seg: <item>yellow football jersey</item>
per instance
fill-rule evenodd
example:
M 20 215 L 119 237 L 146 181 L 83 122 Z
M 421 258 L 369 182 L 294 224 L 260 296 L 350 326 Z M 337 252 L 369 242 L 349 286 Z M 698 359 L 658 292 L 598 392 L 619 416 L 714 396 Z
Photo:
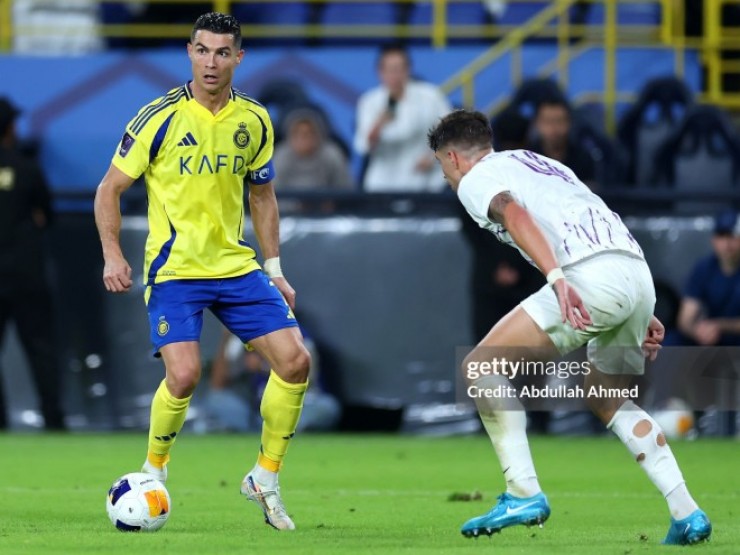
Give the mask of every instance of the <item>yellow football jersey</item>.
M 255 252 L 243 238 L 244 214 L 244 181 L 263 185 L 273 179 L 273 128 L 267 111 L 263 106 L 233 88 L 227 105 L 215 115 L 193 98 L 188 83 L 145 106 L 128 125 L 112 161 L 116 167 L 134 179 L 144 174 L 147 188 L 149 231 L 145 250 L 144 278 L 147 285 L 175 279 L 220 278 L 239 276 L 259 268 L 255 258 Z

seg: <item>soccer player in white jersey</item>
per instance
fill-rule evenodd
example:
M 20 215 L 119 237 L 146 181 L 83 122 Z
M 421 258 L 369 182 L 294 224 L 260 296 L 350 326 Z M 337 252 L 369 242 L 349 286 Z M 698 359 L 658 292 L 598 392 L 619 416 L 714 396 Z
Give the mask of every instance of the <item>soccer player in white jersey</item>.
M 428 142 L 442 168 L 445 177 L 472 218 L 501 241 L 515 247 L 547 277 L 547 285 L 521 303 L 493 327 L 463 363 L 463 370 L 471 363 L 516 349 L 538 358 L 556 358 L 586 344 L 591 371 L 585 377 L 584 390 L 593 386 L 620 389 L 631 376 L 643 374 L 645 357 L 655 359 L 665 330 L 653 313 L 655 294 L 651 275 L 640 248 L 616 213 L 586 187 L 569 168 L 551 159 L 523 150 L 493 152 L 491 127 L 483 113 L 460 110 L 445 117 L 429 132 Z M 619 437 L 667 501 L 672 518 L 664 544 L 690 544 L 709 539 L 712 528 L 708 518 L 688 492 L 683 476 L 658 424 L 631 400 L 623 398 L 590 399 L 591 410 Z M 480 416 L 501 464 L 508 488 L 489 513 L 465 522 L 461 531 L 467 537 L 493 533 L 516 524 L 541 524 L 551 515 L 548 500 L 540 488 L 527 441 L 526 416 L 518 400 L 513 405 L 493 399 L 476 399 Z M 492 388 L 507 382 L 507 377 L 492 372 L 469 381 L 482 388 Z

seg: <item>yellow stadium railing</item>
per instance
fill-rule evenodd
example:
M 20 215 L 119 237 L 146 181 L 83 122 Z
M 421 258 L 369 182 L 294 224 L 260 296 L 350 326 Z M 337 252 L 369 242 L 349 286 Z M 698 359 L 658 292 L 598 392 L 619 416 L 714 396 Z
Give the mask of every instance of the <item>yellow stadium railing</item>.
M 335 24 L 331 25 L 303 24 L 281 25 L 254 24 L 247 21 L 242 22 L 243 34 L 253 40 L 281 38 L 312 39 L 320 38 L 337 39 L 375 38 L 379 39 L 400 38 L 428 39 L 436 47 L 444 47 L 449 39 L 480 38 L 498 38 L 513 30 L 512 26 L 462 25 L 447 25 L 447 11 L 457 5 L 467 3 L 478 3 L 482 0 L 312 0 L 311 0 L 305 3 L 320 4 L 342 4 L 403 3 L 428 4 L 432 7 L 432 19 L 430 24 L 417 24 L 404 26 L 354 23 L 343 25 Z M 161 24 L 112 24 L 99 26 L 98 32 L 101 37 L 122 38 L 176 38 L 187 37 L 191 26 L 182 24 Z M 0 0 L 1 11 L 0 30 L 0 44 L 6 51 L 12 42 L 13 33 L 31 33 L 54 34 L 54 27 L 30 29 L 11 25 L 13 0 Z M 211 0 L 212 10 L 229 13 L 236 4 L 252 4 L 269 5 L 270 9 L 280 9 L 278 4 L 290 2 L 295 0 L 272 0 L 268 2 L 256 0 Z M 209 4 L 200 0 L 148 0 L 148 3 L 167 4 L 174 8 L 188 4 Z M 140 4 L 142 0 L 100 0 L 99 3 Z M 524 2 L 529 0 L 506 0 L 510 2 Z
M 723 7 L 727 5 L 740 5 L 740 0 L 704 0 L 703 6 L 704 14 L 704 25 L 701 43 L 702 58 L 707 70 L 707 82 L 704 100 L 732 109 L 740 109 L 740 90 L 726 90 L 724 83 L 725 78 L 731 75 L 736 75 L 736 81 L 740 84 L 740 21 L 734 26 L 727 25 L 723 20 Z
M 430 24 L 414 24 L 405 26 L 356 23 L 325 25 L 295 24 L 291 25 L 271 25 L 242 22 L 244 34 L 254 41 L 278 38 L 313 39 L 319 38 L 336 39 L 354 39 L 358 38 L 375 39 L 400 38 L 428 39 L 434 47 L 443 47 L 452 39 L 499 39 L 520 30 L 520 26 L 508 25 L 462 24 L 448 24 L 448 13 L 461 4 L 478 4 L 482 0 L 306 0 L 308 4 L 371 4 L 375 3 L 426 4 L 431 6 L 432 18 Z M 188 36 L 191 26 L 184 24 L 161 24 L 112 24 L 99 26 L 98 32 L 101 37 L 122 38 L 179 38 Z M 31 29 L 12 25 L 12 0 L 0 0 L 0 44 L 7 50 L 12 42 L 13 33 L 35 33 L 50 35 L 55 33 L 54 27 Z M 148 0 L 148 3 L 167 4 L 175 8 L 189 4 L 208 4 L 216 11 L 230 12 L 235 5 L 257 4 L 267 6 L 271 9 L 280 9 L 279 4 L 295 0 L 273 0 L 260 2 L 256 0 L 213 0 L 207 3 L 200 0 Z M 567 18 L 562 18 L 560 27 L 543 28 L 538 36 L 554 38 L 563 37 L 568 31 Z M 632 25 L 626 32 L 632 34 L 644 34 L 653 32 L 652 26 Z M 141 4 L 141 0 L 99 0 L 100 4 L 110 3 L 123 4 Z M 507 4 L 536 4 L 539 0 L 506 0 Z M 550 2 L 541 0 L 543 8 L 561 1 Z M 570 27 L 574 33 L 583 32 L 582 28 Z M 639 4 L 641 0 L 630 0 Z
M 10 50 L 12 46 L 12 36 L 13 32 L 12 25 L 12 0 L 0 0 L 0 52 L 6 52 Z
M 263 39 L 357 39 L 378 40 L 403 38 L 421 40 L 439 48 L 446 46 L 451 40 L 477 39 L 491 40 L 492 46 L 478 58 L 449 78 L 442 86 L 447 93 L 461 90 L 463 105 L 493 112 L 504 103 L 505 98 L 489 100 L 482 106 L 476 94 L 476 76 L 507 54 L 511 54 L 511 82 L 521 83 L 524 75 L 522 48 L 528 40 L 546 38 L 557 43 L 557 56 L 534 72 L 541 76 L 555 76 L 564 88 L 568 86 L 570 65 L 593 48 L 605 49 L 602 90 L 583 93 L 576 101 L 603 101 L 606 108 L 607 128 L 613 128 L 616 103 L 630 101 L 631 93 L 618 92 L 616 84 L 617 50 L 645 46 L 670 49 L 674 52 L 675 74 L 683 76 L 685 68 L 685 53 L 689 48 L 699 51 L 707 70 L 707 87 L 700 99 L 730 108 L 740 108 L 740 93 L 722 90 L 725 75 L 740 74 L 740 59 L 728 59 L 727 52 L 740 52 L 740 27 L 730 27 L 722 23 L 722 7 L 728 4 L 740 4 L 740 0 L 703 0 L 704 28 L 701 37 L 685 37 L 684 0 L 586 0 L 604 7 L 604 19 L 601 24 L 575 25 L 570 22 L 569 12 L 576 0 L 541 1 L 542 9 L 523 25 L 453 25 L 448 22 L 449 12 L 464 3 L 477 3 L 482 0 L 395 0 L 396 3 L 430 4 L 432 16 L 429 24 L 399 25 L 373 25 L 360 22 L 343 25 L 296 24 L 292 25 L 263 25 L 242 21 L 243 32 L 254 45 Z M 102 37 L 139 39 L 148 38 L 187 38 L 191 28 L 190 24 L 109 24 L 99 26 L 97 32 Z M 13 24 L 13 0 L 0 0 L 0 52 L 12 50 L 14 33 L 37 33 L 47 36 L 59 32 L 53 28 L 31 29 Z M 660 6 L 660 21 L 654 25 L 639 24 L 617 25 L 617 9 L 625 4 L 652 4 Z M 269 9 L 280 9 L 280 4 L 294 0 L 274 0 L 259 2 L 255 0 L 147 0 L 151 3 L 168 4 L 174 8 L 188 4 L 210 4 L 213 10 L 227 12 L 241 4 L 269 5 Z M 308 3 L 361 4 L 387 2 L 383 0 L 307 0 Z M 536 0 L 507 0 L 508 5 L 519 2 L 536 3 Z M 114 0 L 120 3 L 139 4 L 141 0 Z M 99 0 L 102 4 L 113 0 Z
M 553 37 L 557 40 L 557 54 L 555 58 L 534 72 L 541 77 L 556 77 L 563 88 L 567 89 L 569 78 L 569 65 L 593 48 L 604 48 L 603 90 L 584 93 L 575 102 L 602 102 L 605 107 L 606 128 L 612 132 L 615 127 L 616 104 L 633 98 L 632 94 L 618 93 L 616 81 L 617 49 L 641 47 L 670 48 L 676 50 L 674 71 L 682 77 L 684 70 L 684 44 L 674 40 L 678 23 L 683 23 L 683 18 L 675 14 L 675 0 L 655 0 L 648 2 L 641 0 L 588 0 L 593 4 L 602 4 L 604 8 L 604 23 L 577 26 L 569 23 L 569 13 L 576 0 L 556 0 L 520 27 L 512 32 L 446 81 L 441 87 L 449 94 L 461 89 L 464 107 L 478 107 L 489 113 L 495 113 L 507 100 L 506 96 L 498 98 L 483 106 L 476 102 L 475 77 L 507 54 L 512 54 L 510 81 L 516 86 L 521 83 L 524 72 L 522 66 L 522 49 L 526 42 L 534 38 Z M 660 22 L 655 25 L 617 25 L 617 9 L 619 5 L 648 3 L 660 5 Z
M 448 94 L 454 93 L 458 89 L 462 89 L 463 99 L 463 105 L 468 108 L 476 107 L 475 88 L 474 80 L 476 76 L 511 51 L 514 57 L 511 64 L 512 80 L 516 83 L 521 82 L 523 72 L 522 67 L 521 48 L 526 40 L 540 35 L 555 18 L 566 15 L 576 0 L 561 0 L 552 3 L 532 18 L 528 23 L 509 33 L 500 41 L 442 84 L 443 91 Z

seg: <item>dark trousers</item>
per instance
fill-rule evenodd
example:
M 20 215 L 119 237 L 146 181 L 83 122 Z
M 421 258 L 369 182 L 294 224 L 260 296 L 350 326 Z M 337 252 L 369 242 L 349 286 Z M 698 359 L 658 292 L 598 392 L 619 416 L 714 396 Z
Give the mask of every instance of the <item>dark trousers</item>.
M 64 420 L 60 404 L 61 392 L 60 376 L 53 339 L 53 315 L 51 307 L 51 296 L 48 290 L 35 288 L 31 290 L 0 291 L 0 345 L 4 337 L 7 323 L 12 320 L 15 324 L 20 341 L 28 359 L 40 405 L 40 410 L 45 420 L 46 429 L 64 429 Z M 5 402 L 6 396 L 0 379 L 0 428 L 6 428 L 8 424 L 8 412 Z

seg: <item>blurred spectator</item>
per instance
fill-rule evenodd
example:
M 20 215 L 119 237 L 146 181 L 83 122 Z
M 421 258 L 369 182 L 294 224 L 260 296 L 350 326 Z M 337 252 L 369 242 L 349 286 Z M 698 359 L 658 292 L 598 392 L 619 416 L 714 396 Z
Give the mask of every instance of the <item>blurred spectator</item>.
M 275 186 L 277 190 L 288 191 L 298 191 L 328 189 L 350 189 L 354 185 L 349 169 L 348 161 L 339 146 L 330 140 L 322 118 L 315 111 L 308 108 L 300 108 L 289 113 L 284 119 L 285 139 L 277 145 L 273 159 L 276 171 Z
M 104 50 L 104 42 L 99 35 L 100 12 L 99 2 L 92 0 L 64 0 L 53 2 L 46 0 L 16 0 L 12 3 L 13 9 L 14 37 L 14 53 L 40 55 L 81 55 Z
M 728 346 L 735 347 L 740 346 L 740 214 L 733 210 L 724 210 L 717 214 L 711 239 L 712 253 L 698 261 L 691 272 L 682 297 L 678 315 L 678 329 L 667 333 L 663 346 L 702 346 L 707 347 Z M 656 397 L 658 406 L 672 396 L 686 398 L 694 407 L 700 433 L 708 435 L 733 435 L 737 429 L 736 410 L 717 410 L 700 400 L 707 397 L 717 402 L 725 395 L 717 390 L 710 391 L 723 382 L 706 379 L 711 376 L 728 379 L 730 384 L 736 383 L 737 377 L 730 355 L 725 355 L 726 360 L 722 363 L 722 353 L 718 351 L 706 376 L 703 370 L 685 375 L 674 364 L 669 367 L 662 365 L 652 368 L 652 379 L 659 385 Z M 731 388 L 724 393 L 734 395 Z
M 529 120 L 514 109 L 509 107 L 499 113 L 491 122 L 493 133 L 494 149 L 497 151 L 522 149 L 526 147 L 527 138 L 529 127 Z
M 259 416 L 259 402 L 256 396 L 255 379 L 264 380 L 264 374 L 269 374 L 269 369 L 262 358 L 254 351 L 245 351 L 243 346 L 236 336 L 224 329 L 215 355 L 210 367 L 209 386 L 205 399 L 205 409 L 211 429 L 239 432 L 258 431 L 260 427 Z
M 224 330 L 220 344 L 211 367 L 210 386 L 206 396 L 205 409 L 215 428 L 233 431 L 256 431 L 260 429 L 260 401 L 269 377 L 270 366 L 256 351 L 246 350 L 237 337 Z M 296 431 L 326 431 L 334 429 L 338 424 L 341 414 L 341 407 L 337 399 L 325 391 L 321 384 L 320 363 L 316 347 L 312 340 L 304 333 L 304 344 L 311 354 L 312 362 L 309 378 L 309 388 L 306 393 L 301 417 Z
M 566 100 L 554 99 L 544 100 L 537 106 L 533 123 L 534 136 L 528 149 L 558 161 L 569 167 L 578 177 L 582 181 L 592 189 L 596 186 L 595 177 L 595 165 L 593 159 L 582 149 L 578 147 L 573 139 L 570 107 Z
M 277 77 L 268 80 L 262 86 L 255 98 L 266 107 L 273 123 L 276 144 L 282 141 L 285 137 L 285 120 L 288 114 L 298 108 L 310 107 L 311 101 L 302 83 L 292 78 Z
M 53 319 L 50 288 L 48 284 L 43 243 L 44 231 L 52 218 L 50 194 L 40 168 L 36 162 L 25 158 L 17 151 L 14 121 L 19 112 L 6 98 L 0 98 L 0 343 L 8 321 L 13 321 L 28 359 L 46 428 L 55 430 L 64 429 L 64 419 L 60 406 L 61 386 L 53 340 Z M 0 428 L 8 427 L 7 413 L 0 379 Z
M 692 271 L 685 288 L 678 316 L 678 326 L 681 336 L 674 344 L 712 346 L 716 345 L 733 346 L 740 346 L 740 214 L 731 210 L 726 210 L 716 216 L 711 242 L 713 253 L 699 260 Z
M 539 105 L 544 102 L 554 103 L 561 101 L 567 103 L 567 97 L 558 83 L 550 78 L 528 78 L 519 85 L 510 101 L 508 108 L 516 111 L 529 120 L 533 119 Z
M 357 127 L 354 142 L 355 149 L 361 155 L 369 157 L 362 187 L 369 192 L 394 191 L 440 191 L 446 186 L 441 173 L 435 166 L 434 158 L 426 145 L 426 132 L 443 116 L 450 112 L 451 108 L 447 99 L 436 85 L 410 80 L 410 59 L 405 49 L 397 45 L 389 45 L 381 49 L 377 66 L 381 86 L 362 94 L 357 107 Z

